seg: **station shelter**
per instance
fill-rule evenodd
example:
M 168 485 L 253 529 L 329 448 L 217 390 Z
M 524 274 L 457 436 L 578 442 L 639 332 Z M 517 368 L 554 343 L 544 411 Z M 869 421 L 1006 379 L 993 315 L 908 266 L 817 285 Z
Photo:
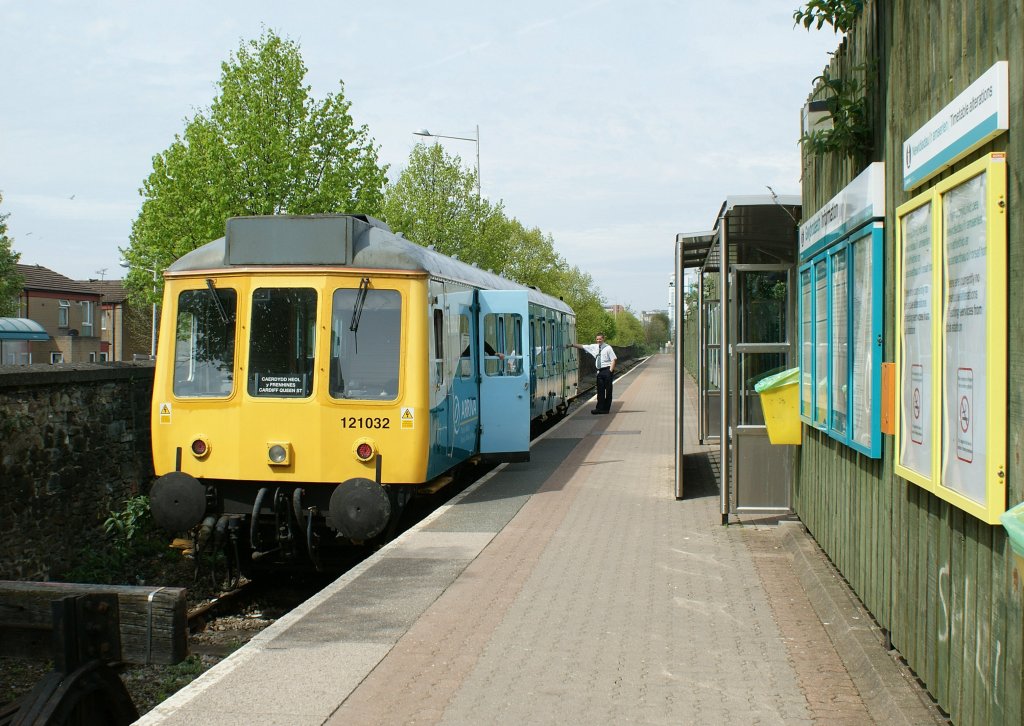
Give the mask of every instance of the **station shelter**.
M 676 498 L 683 498 L 685 489 L 683 459 L 684 385 L 686 351 L 697 351 L 691 362 L 697 385 L 697 439 L 702 444 L 716 446 L 723 524 L 733 515 L 761 516 L 784 515 L 791 512 L 791 482 L 796 446 L 770 444 L 761 399 L 755 387 L 760 380 L 797 366 L 797 320 L 798 228 L 801 212 L 800 197 L 771 195 L 731 196 L 722 204 L 711 230 L 676 235 L 676 285 L 677 415 Z
M 40 324 L 30 319 L 5 317 L 0 319 L 0 365 L 18 365 L 32 363 L 29 343 L 33 341 L 48 341 L 51 337 Z

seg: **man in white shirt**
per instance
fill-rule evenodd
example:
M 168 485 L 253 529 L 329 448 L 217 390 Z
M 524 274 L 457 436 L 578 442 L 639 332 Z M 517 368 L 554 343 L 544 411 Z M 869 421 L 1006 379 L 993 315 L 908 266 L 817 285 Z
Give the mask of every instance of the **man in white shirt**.
M 597 373 L 596 383 L 597 395 L 596 408 L 590 412 L 594 414 L 609 414 L 611 406 L 614 370 L 617 362 L 617 357 L 611 346 L 606 344 L 604 335 L 600 332 L 596 337 L 596 343 L 584 345 L 573 343 L 568 346 L 583 350 L 594 356 Z

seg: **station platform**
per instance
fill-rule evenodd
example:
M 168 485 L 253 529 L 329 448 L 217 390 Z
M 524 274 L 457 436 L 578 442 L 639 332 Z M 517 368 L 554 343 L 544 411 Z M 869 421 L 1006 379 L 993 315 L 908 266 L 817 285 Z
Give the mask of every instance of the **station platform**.
M 798 522 L 759 521 L 722 526 L 711 452 L 694 441 L 693 388 L 686 388 L 685 498 L 674 498 L 674 359 L 660 354 L 616 380 L 612 415 L 591 415 L 588 404 L 533 444 L 529 463 L 503 465 L 271 627 L 140 720 L 141 724 L 295 725 L 410 724 L 945 724 L 916 684 L 882 646 L 882 636 Z

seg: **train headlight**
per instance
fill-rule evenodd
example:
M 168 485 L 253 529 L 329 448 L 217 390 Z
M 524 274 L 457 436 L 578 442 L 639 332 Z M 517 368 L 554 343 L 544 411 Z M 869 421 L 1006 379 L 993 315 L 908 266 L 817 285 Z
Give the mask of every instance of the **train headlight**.
M 190 445 L 190 449 L 193 455 L 198 459 L 202 459 L 208 456 L 211 447 L 208 441 L 205 437 L 201 436 L 195 438 Z
M 286 466 L 290 465 L 291 455 L 291 447 L 290 443 L 284 442 L 268 442 L 268 463 L 272 466 Z
M 376 453 L 376 448 L 374 444 L 371 440 L 363 438 L 356 441 L 353 448 L 353 452 L 358 460 L 364 462 L 369 461 Z

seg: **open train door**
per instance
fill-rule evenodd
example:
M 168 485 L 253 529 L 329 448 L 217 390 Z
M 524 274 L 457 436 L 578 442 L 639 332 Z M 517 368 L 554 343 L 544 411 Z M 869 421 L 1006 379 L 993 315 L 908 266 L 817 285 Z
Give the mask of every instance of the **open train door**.
M 480 324 L 478 328 L 480 357 L 480 452 L 502 461 L 525 461 L 529 459 L 530 410 L 530 378 L 527 366 L 530 360 L 527 335 L 528 299 L 526 290 L 478 291 Z

